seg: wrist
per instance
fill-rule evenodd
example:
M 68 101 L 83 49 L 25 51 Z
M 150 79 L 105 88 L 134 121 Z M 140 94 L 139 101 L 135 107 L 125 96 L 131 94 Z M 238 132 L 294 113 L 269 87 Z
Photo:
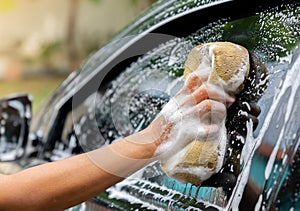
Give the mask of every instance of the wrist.
M 155 141 L 150 137 L 146 137 L 145 134 L 144 135 L 142 131 L 139 132 L 134 134 L 124 138 L 124 139 L 119 142 L 121 143 L 114 145 L 113 143 L 111 147 L 113 148 L 113 149 L 118 151 L 125 156 L 135 159 L 150 159 L 152 158 L 157 147 L 156 148 Z

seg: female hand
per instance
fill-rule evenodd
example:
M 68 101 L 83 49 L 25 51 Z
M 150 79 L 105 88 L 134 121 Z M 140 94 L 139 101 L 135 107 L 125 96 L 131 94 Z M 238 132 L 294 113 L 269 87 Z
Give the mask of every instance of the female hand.
M 215 139 L 219 134 L 220 129 L 226 117 L 226 107 L 234 102 L 234 98 L 218 87 L 206 82 L 206 78 L 196 74 L 191 74 L 184 86 L 164 107 L 156 119 L 144 130 L 140 133 L 144 138 L 148 136 L 147 140 L 155 140 L 155 144 L 157 148 L 154 156 L 165 157 L 177 152 L 188 144 L 194 140 L 199 140 L 208 141 L 211 139 Z

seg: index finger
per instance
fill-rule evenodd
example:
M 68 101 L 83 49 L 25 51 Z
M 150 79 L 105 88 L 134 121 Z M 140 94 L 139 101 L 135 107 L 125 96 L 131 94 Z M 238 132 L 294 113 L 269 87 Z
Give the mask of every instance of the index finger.
M 220 102 L 227 103 L 233 103 L 235 100 L 235 98 L 227 93 L 221 88 L 210 84 L 204 84 L 206 85 L 202 85 L 192 93 L 192 96 L 196 104 L 200 103 L 201 102 L 206 99 L 212 99 Z
M 185 85 L 191 93 L 195 91 L 198 88 L 207 80 L 207 77 L 201 77 L 197 74 L 196 73 L 192 73 L 188 78 Z

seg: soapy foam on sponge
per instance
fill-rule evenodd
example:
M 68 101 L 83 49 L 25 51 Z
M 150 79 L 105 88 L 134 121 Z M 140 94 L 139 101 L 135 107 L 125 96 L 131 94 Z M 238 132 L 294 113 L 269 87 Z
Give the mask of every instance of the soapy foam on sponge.
M 209 74 L 208 82 L 217 85 L 221 87 L 226 91 L 230 93 L 237 94 L 242 90 L 243 86 L 242 86 L 245 79 L 248 76 L 250 68 L 249 55 L 248 51 L 243 47 L 239 45 L 228 42 L 216 42 L 199 45 L 192 49 L 185 63 L 184 78 L 186 79 L 193 71 L 199 72 L 200 75 Z
M 157 154 L 162 154 L 162 152 L 169 152 L 164 154 L 161 159 L 161 166 L 168 175 L 184 183 L 200 184 L 209 178 L 220 170 L 223 164 L 224 160 L 227 142 L 227 133 L 225 125 L 225 119 L 219 120 L 218 124 L 219 128 L 218 133 L 208 139 L 205 133 L 200 129 L 207 125 L 202 120 L 186 111 L 187 108 L 183 106 L 180 107 L 181 103 L 187 96 L 178 97 L 167 104 L 161 112 L 166 118 L 170 122 L 174 125 L 170 139 L 157 148 Z M 186 81 L 191 74 L 196 74 L 205 80 L 202 84 L 213 84 L 231 94 L 237 94 L 242 90 L 244 81 L 248 76 L 250 68 L 248 51 L 244 47 L 228 42 L 216 42 L 214 43 L 209 43 L 197 46 L 192 49 L 185 63 L 184 77 Z

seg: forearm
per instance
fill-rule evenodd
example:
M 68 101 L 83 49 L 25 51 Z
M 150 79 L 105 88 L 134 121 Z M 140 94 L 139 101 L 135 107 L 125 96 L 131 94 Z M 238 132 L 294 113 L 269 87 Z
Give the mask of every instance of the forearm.
M 87 153 L 63 160 L 31 168 L 13 175 L 0 177 L 0 185 L 1 189 L 0 196 L 0 204 L 1 210 L 62 210 L 66 208 L 80 203 L 102 192 L 109 187 L 122 180 L 123 177 L 133 173 L 150 162 L 156 146 L 152 143 L 137 144 L 124 139 L 105 147 Z M 104 167 L 112 166 L 122 174 L 117 174 Z M 97 165 L 99 158 L 103 167 Z M 114 151 L 114 155 L 109 154 Z
M 213 124 L 206 127 L 197 126 L 191 135 L 184 131 L 185 127 L 181 128 L 180 125 L 194 125 L 214 110 L 211 105 L 212 101 L 207 101 L 208 93 L 204 86 L 197 87 L 201 84 L 201 79 L 195 76 L 189 80 L 187 84 L 172 102 L 173 103 L 165 106 L 165 111 L 157 118 L 144 130 L 112 144 L 90 152 L 67 159 L 31 168 L 10 176 L 0 176 L 0 210 L 62 210 L 66 208 L 80 203 L 98 194 L 156 159 L 157 153 L 163 153 L 158 156 L 167 156 L 171 153 L 179 150 L 197 138 L 202 137 L 206 138 L 215 131 Z M 210 93 L 211 97 L 222 102 L 231 102 L 235 101 L 225 93 L 220 93 L 213 89 Z M 171 149 L 165 154 L 165 150 L 157 150 L 162 142 L 168 143 Z M 179 138 L 178 134 L 190 135 L 186 140 Z M 223 109 L 219 110 L 215 109 L 217 113 L 222 113 Z
M 151 162 L 155 159 L 153 156 L 157 146 L 156 146 L 154 142 L 146 143 L 141 141 L 139 142 L 137 138 L 139 138 L 139 134 L 134 134 L 134 135 L 113 143 L 110 145 L 87 153 L 88 156 L 93 163 L 101 169 L 113 175 L 123 178 L 125 178 L 129 176 L 133 173 L 140 169 Z M 133 141 L 132 137 L 136 138 Z
M 62 210 L 67 207 L 77 204 L 84 200 L 88 199 L 94 195 L 96 195 L 98 190 L 100 190 L 99 186 L 104 187 L 106 184 L 106 178 L 112 178 L 107 173 L 102 171 L 94 165 L 85 154 L 63 160 L 46 164 L 31 168 L 7 177 L 4 184 L 5 190 L 1 193 L 1 197 L 0 207 L 4 207 L 8 210 Z

